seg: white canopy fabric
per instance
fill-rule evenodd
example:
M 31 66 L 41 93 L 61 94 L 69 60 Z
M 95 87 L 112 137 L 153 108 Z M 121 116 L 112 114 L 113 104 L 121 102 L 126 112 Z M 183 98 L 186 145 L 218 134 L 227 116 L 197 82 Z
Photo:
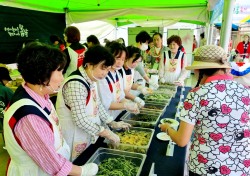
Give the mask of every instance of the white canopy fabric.
M 77 23 L 95 20 L 107 20 L 111 23 L 116 24 L 117 20 L 114 18 L 126 15 L 131 14 L 147 16 L 144 18 L 146 19 L 139 20 L 141 19 L 122 19 L 124 20 L 128 20 L 132 22 L 143 23 L 150 23 L 147 21 L 153 20 L 159 24 L 172 24 L 183 19 L 193 21 L 198 21 L 206 23 L 209 21 L 209 17 L 207 9 L 207 7 L 189 7 L 185 8 L 167 8 L 169 9 L 161 8 L 144 8 L 122 9 L 112 10 L 94 11 L 72 12 L 69 11 L 66 15 L 66 24 L 69 25 L 73 23 Z M 145 18 L 148 16 L 150 16 L 150 19 L 149 19 Z M 152 25 L 157 26 L 154 24 L 150 24 L 152 27 Z

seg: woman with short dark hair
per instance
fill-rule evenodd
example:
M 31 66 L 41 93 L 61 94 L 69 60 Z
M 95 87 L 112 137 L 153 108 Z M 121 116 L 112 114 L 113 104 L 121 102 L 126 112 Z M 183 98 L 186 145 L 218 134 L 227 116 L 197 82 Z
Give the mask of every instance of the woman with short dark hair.
M 92 47 L 96 45 L 99 45 L 100 43 L 98 39 L 95 35 L 91 35 L 87 37 L 87 42 L 88 48 Z
M 187 72 L 185 68 L 187 65 L 187 59 L 185 53 L 180 50 L 179 47 L 182 46 L 182 41 L 180 37 L 176 35 L 172 35 L 167 39 L 167 43 L 169 48 L 169 50 L 164 52 L 164 59 L 160 59 L 159 70 L 159 74 L 160 82 L 162 83 L 166 83 L 175 84 L 179 86 L 184 86 L 184 80 L 185 80 L 187 76 Z
M 145 104 L 144 100 L 143 100 L 138 96 L 136 96 L 131 93 L 130 94 L 130 90 L 137 90 L 141 92 L 141 93 L 145 95 L 151 93 L 152 93 L 152 89 L 148 88 L 138 84 L 134 84 L 133 82 L 134 78 L 135 69 L 141 61 L 142 59 L 141 50 L 138 48 L 133 46 L 130 46 L 126 47 L 129 55 L 126 57 L 123 67 L 118 71 L 121 73 L 123 80 L 124 89 L 125 95 L 126 98 L 131 100 L 135 102 L 139 105 L 139 108 L 142 108 Z
M 105 78 L 112 65 L 114 64 L 114 57 L 106 48 L 100 45 L 97 45 L 87 50 L 83 64 L 79 69 L 74 72 L 65 80 L 61 90 L 59 91 L 56 104 L 56 108 L 62 125 L 62 131 L 66 141 L 69 145 L 71 154 L 71 160 L 75 160 L 78 156 L 92 144 L 96 142 L 99 136 L 106 138 L 113 143 L 119 143 L 120 139 L 116 134 L 109 130 L 108 125 L 113 128 L 128 128 L 129 124 L 113 121 L 113 117 L 109 115 L 101 102 L 97 89 L 96 82 Z
M 98 168 L 97 164 L 92 163 L 81 166 L 74 165 L 69 161 L 70 155 L 69 147 L 61 134 L 61 128 L 59 119 L 52 103 L 49 99 L 49 95 L 57 92 L 64 78 L 62 72 L 66 62 L 64 54 L 59 50 L 51 46 L 35 42 L 37 43 L 30 43 L 18 54 L 17 61 L 18 70 L 21 74 L 25 82 L 16 90 L 11 100 L 10 105 L 4 116 L 4 132 L 6 144 L 6 148 L 11 158 L 6 175 L 12 176 L 21 175 L 30 176 L 53 175 L 81 175 L 83 176 L 96 175 Z
M 128 54 L 126 47 L 122 44 L 115 41 L 111 41 L 113 42 L 108 42 L 105 47 L 110 50 L 110 51 L 113 55 L 115 59 L 115 63 L 112 66 L 105 79 L 101 80 L 98 81 L 98 89 L 101 99 L 102 102 L 104 106 L 108 111 L 111 116 L 115 119 L 122 111 L 122 110 L 126 110 L 130 112 L 139 113 L 139 109 L 136 103 L 132 102 L 129 100 L 125 98 L 125 96 L 122 77 L 118 70 L 122 68 Z
M 84 58 L 84 54 L 86 50 L 84 46 L 78 42 L 80 42 L 80 32 L 78 28 L 74 26 L 70 26 L 64 29 L 64 39 L 66 43 L 66 47 L 67 47 L 64 51 L 67 57 L 67 62 L 64 71 L 63 71 L 65 79 L 67 77 L 74 71 L 82 65 Z

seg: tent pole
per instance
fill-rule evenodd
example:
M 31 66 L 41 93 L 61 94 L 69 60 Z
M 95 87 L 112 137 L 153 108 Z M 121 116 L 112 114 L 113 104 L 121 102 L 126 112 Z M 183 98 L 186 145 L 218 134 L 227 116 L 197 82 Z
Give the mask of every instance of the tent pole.
M 68 12 L 68 8 L 64 8 L 65 16 L 66 23 L 66 27 L 68 27 L 70 25 L 69 22 Z
M 235 0 L 224 0 L 224 6 L 223 11 L 222 22 L 220 34 L 221 37 L 220 40 L 221 47 L 228 53 L 229 52 L 228 50 L 229 40 L 231 35 L 232 25 L 232 20 L 233 10 L 235 2 Z
M 211 44 L 209 45 L 213 44 L 214 32 L 214 28 L 212 23 L 211 22 L 209 28 L 210 26 L 210 30 L 209 43 L 207 44 Z

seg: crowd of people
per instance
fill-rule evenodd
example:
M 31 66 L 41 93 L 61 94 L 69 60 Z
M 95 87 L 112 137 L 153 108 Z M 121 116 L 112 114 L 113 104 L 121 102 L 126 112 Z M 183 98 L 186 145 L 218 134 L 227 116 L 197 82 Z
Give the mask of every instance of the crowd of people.
M 95 175 L 98 171 L 98 165 L 91 163 L 81 166 L 77 166 L 72 163 L 78 156 L 100 138 L 104 138 L 113 145 L 117 145 L 120 141 L 119 136 L 113 133 L 111 129 L 129 129 L 131 125 L 122 121 L 116 121 L 117 116 L 124 110 L 135 114 L 139 113 L 145 102 L 138 94 L 148 95 L 158 88 L 160 84 L 167 83 L 185 87 L 185 80 L 187 76 L 187 70 L 193 70 L 197 81 L 196 87 L 189 92 L 182 108 L 180 118 L 180 125 L 178 130 L 173 129 L 167 124 L 160 125 L 161 130 L 167 133 L 178 146 L 186 146 L 194 132 L 194 138 L 190 149 L 189 166 L 189 176 L 213 174 L 220 175 L 246 176 L 250 171 L 249 162 L 250 150 L 249 146 L 250 140 L 249 114 L 250 106 L 250 93 L 247 87 L 234 80 L 230 72 L 231 67 L 227 60 L 225 51 L 221 47 L 213 45 L 198 46 L 194 35 L 193 50 L 197 48 L 194 54 L 194 62 L 188 67 L 185 50 L 182 45 L 181 37 L 177 35 L 168 36 L 167 46 L 163 46 L 163 38 L 161 33 L 155 33 L 152 37 L 145 31 L 141 31 L 136 37 L 134 45 L 126 46 L 124 41 L 121 37 L 115 41 L 107 41 L 103 47 L 96 36 L 90 35 L 84 45 L 80 43 L 80 30 L 72 25 L 64 29 L 64 41 L 54 36 L 50 37 L 53 46 L 37 42 L 30 42 L 21 50 L 17 57 L 17 65 L 24 82 L 14 93 L 4 86 L 11 80 L 5 69 L 0 66 L 1 90 L 1 96 L 5 98 L 0 107 L 4 115 L 4 131 L 6 148 L 10 156 L 7 175 L 56 175 L 77 175 L 88 176 Z M 136 80 L 136 72 L 147 84 L 139 84 Z M 50 99 L 51 94 L 57 94 L 55 108 Z M 159 75 L 159 82 L 150 78 L 150 74 Z M 249 45 L 244 41 L 244 52 Z M 139 94 L 132 93 L 131 90 L 136 90 Z M 148 68 L 144 68 L 146 63 L 150 64 Z M 148 47 L 151 40 L 153 45 Z

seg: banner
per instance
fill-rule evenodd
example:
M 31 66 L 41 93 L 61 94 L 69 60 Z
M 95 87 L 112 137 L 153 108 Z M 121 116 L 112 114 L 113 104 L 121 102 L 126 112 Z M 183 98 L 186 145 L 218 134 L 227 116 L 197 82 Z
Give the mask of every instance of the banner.
M 8 7 L 4 6 L 0 6 L 0 49 L 0 63 L 5 63 L 7 64 L 15 62 L 16 56 L 18 52 L 22 47 L 23 43 L 30 41 L 37 40 L 41 42 L 50 43 L 49 38 L 51 34 L 57 35 L 63 39 L 63 31 L 66 26 L 65 19 L 65 14 L 59 13 L 53 13 L 36 11 L 16 8 Z

